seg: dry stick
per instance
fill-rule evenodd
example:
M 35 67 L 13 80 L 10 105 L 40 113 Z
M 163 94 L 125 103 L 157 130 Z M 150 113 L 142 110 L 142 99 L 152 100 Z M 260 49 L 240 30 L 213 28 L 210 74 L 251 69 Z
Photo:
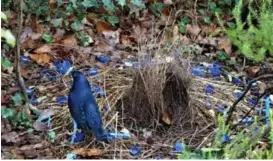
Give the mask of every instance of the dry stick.
M 252 107 L 244 116 L 245 117 L 241 117 L 243 118 L 235 125 L 230 129 L 234 130 L 248 115 L 252 112 L 250 111 L 253 111 L 259 102 L 259 100 L 265 96 L 266 95 L 270 94 L 270 90 L 269 92 L 265 92 L 257 98 L 256 102 L 255 103 Z
M 28 114 L 29 112 L 30 114 L 29 107 L 29 101 L 28 96 L 26 90 L 26 86 L 23 79 L 21 75 L 20 66 L 20 44 L 19 39 L 20 41 L 20 36 L 22 28 L 22 12 L 23 0 L 19 0 L 19 14 L 17 22 L 18 22 L 18 31 L 16 39 L 17 46 L 17 50 L 15 58 L 16 70 L 16 76 L 20 87 L 24 95 L 25 101 L 25 106 Z
M 262 75 L 250 81 L 247 87 L 244 92 L 239 99 L 236 100 L 233 105 L 232 105 L 227 113 L 227 118 L 225 124 L 228 125 L 228 124 L 231 119 L 233 113 L 237 104 L 241 101 L 250 89 L 252 84 L 258 80 L 270 78 L 273 78 L 273 74 L 264 74 L 266 75 Z

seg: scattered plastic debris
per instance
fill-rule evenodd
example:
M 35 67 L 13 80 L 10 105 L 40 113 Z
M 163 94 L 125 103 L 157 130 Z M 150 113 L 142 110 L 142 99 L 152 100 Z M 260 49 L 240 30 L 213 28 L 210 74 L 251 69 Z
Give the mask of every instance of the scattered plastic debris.
M 115 139 L 129 139 L 130 138 L 130 134 L 126 133 L 109 133 L 109 135 Z
M 41 96 L 43 97 L 35 98 L 31 99 L 30 102 L 32 105 L 37 105 L 43 100 L 47 98 L 46 96 Z
M 255 105 L 257 101 L 253 99 L 247 99 L 247 103 L 253 106 Z
M 68 97 L 66 96 L 60 96 L 56 98 L 56 102 L 59 104 L 67 103 L 68 99 Z
M 240 121 L 246 125 L 247 126 L 253 123 L 254 122 L 253 117 L 249 116 L 248 116 L 242 120 L 242 118 L 241 118 L 237 121 L 240 122 Z
M 226 143 L 230 141 L 230 136 L 229 138 L 228 134 L 226 134 L 222 136 L 222 143 Z
M 158 160 L 162 160 L 163 158 L 163 156 L 159 155 L 161 156 L 156 156 L 155 159 Z
M 32 62 L 30 58 L 27 56 L 20 56 L 20 62 L 24 63 L 25 64 L 31 63 Z
M 29 97 L 33 95 L 35 88 L 36 87 L 29 87 L 31 88 L 27 88 L 26 92 Z
M 50 80 L 54 80 L 58 78 L 68 74 L 71 70 L 72 72 L 73 67 L 71 65 L 70 61 L 66 60 L 65 60 L 61 62 L 57 61 L 53 62 L 54 67 L 52 68 L 47 68 L 41 69 L 40 74 L 43 78 L 45 76 Z
M 99 69 L 97 68 L 90 68 L 89 70 L 88 68 L 87 75 L 89 75 L 93 76 L 98 74 L 99 73 Z
M 265 106 L 265 110 L 266 124 L 268 126 L 270 126 L 270 101 L 271 103 L 269 96 L 266 98 Z
M 206 75 L 206 71 L 203 66 L 199 65 L 196 66 L 191 69 L 191 73 L 196 76 L 205 77 Z
M 102 55 L 98 57 L 98 61 L 102 63 L 107 63 L 111 60 L 110 59 L 108 56 L 104 56 Z
M 68 155 L 67 153 L 66 160 L 72 160 L 76 159 L 77 155 L 74 153 L 69 153 Z
M 141 148 L 137 145 L 135 145 L 131 147 L 130 150 L 130 154 L 134 156 L 139 155 L 141 152 Z
M 102 97 L 105 96 L 105 92 L 104 91 L 100 86 L 96 84 L 92 84 L 92 90 L 94 94 Z
M 182 153 L 184 149 L 184 143 L 178 142 L 179 143 L 175 143 L 174 147 L 174 151 L 178 153 Z
M 83 131 L 79 130 L 77 130 L 75 135 L 74 142 L 75 143 L 81 142 L 85 139 L 85 135 Z
M 205 93 L 208 94 L 213 94 L 214 92 L 214 86 L 209 84 L 207 84 L 205 88 Z
M 234 94 L 237 100 L 241 97 L 243 93 L 241 91 L 237 90 L 236 91 L 235 89 Z
M 241 82 L 242 81 L 238 78 L 234 77 L 232 77 L 232 81 L 231 82 L 235 84 L 240 84 Z
M 217 110 L 222 113 L 226 110 L 227 106 L 223 104 L 221 104 L 217 106 Z

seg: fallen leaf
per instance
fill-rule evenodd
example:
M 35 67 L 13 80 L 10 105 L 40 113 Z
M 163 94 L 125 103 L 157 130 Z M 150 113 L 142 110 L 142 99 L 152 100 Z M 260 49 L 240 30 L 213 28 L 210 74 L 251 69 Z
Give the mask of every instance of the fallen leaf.
M 77 38 L 76 40 L 75 35 L 71 35 L 66 38 L 62 40 L 62 44 L 72 46 L 76 46 L 77 44 Z
M 21 140 L 18 136 L 18 134 L 14 131 L 12 132 L 1 135 L 1 141 L 5 141 L 7 143 L 17 143 L 21 141 Z
M 170 14 L 170 8 L 167 6 L 163 7 L 163 9 L 162 7 L 161 12 L 163 16 L 163 20 L 168 21 Z
M 93 49 L 98 52 L 107 52 L 112 51 L 115 49 L 113 47 L 102 41 L 98 42 L 96 45 L 95 44 Z
M 79 149 L 74 149 L 73 152 L 74 153 L 78 155 L 91 157 L 94 156 L 101 156 L 104 152 L 103 150 L 94 148 L 95 149 L 89 149 L 81 148 Z
M 33 60 L 38 64 L 41 65 L 45 65 L 50 63 L 52 58 L 51 56 L 45 53 L 40 53 L 42 54 L 38 53 L 40 54 L 36 53 L 38 54 L 29 54 L 29 57 Z
M 187 34 L 188 32 L 190 35 L 197 36 L 200 32 L 201 30 L 199 26 L 195 25 L 187 24 L 186 27 Z
M 117 31 L 103 31 L 102 34 L 104 35 L 105 39 L 108 43 L 109 44 L 113 46 L 117 45 L 120 41 L 120 30 L 115 30 Z
M 50 46 L 48 45 L 44 45 L 34 50 L 35 53 L 40 53 L 38 54 L 47 53 L 51 53 L 52 51 Z
M 33 128 L 37 131 L 43 132 L 48 130 L 49 128 L 48 124 L 43 122 L 36 122 L 33 124 Z
M 168 125 L 171 125 L 172 122 L 171 117 L 169 113 L 165 111 L 163 114 L 162 119 L 162 121 Z
M 96 28 L 99 33 L 101 33 L 107 31 L 115 31 L 112 25 L 106 22 L 102 21 L 98 21 L 96 24 Z
M 217 48 L 220 49 L 224 49 L 228 56 L 231 56 L 232 52 L 232 42 L 226 37 L 222 37 L 224 38 L 220 38 L 218 42 Z
M 2 92 L 1 99 L 1 105 L 8 105 L 10 102 L 10 96 L 6 94 L 2 95 L 4 94 Z
M 254 66 L 247 68 L 247 72 L 249 77 L 253 77 L 257 75 L 257 74 L 260 70 L 260 67 L 258 66 Z

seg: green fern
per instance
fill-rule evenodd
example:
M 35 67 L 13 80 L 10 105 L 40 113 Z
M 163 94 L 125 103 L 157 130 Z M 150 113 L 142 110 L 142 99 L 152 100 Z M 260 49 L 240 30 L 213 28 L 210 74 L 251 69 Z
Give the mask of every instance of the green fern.
M 216 15 L 222 27 L 229 38 L 239 49 L 241 53 L 245 55 L 248 59 L 253 60 L 259 62 L 263 60 L 267 52 L 273 57 L 273 35 L 272 37 L 273 32 L 272 27 L 273 29 L 273 21 L 272 0 L 263 0 L 261 7 L 258 11 L 251 7 L 252 2 L 251 0 L 248 6 L 250 12 L 247 17 L 247 22 L 242 22 L 241 17 L 243 4 L 243 0 L 240 0 L 238 4 L 234 8 L 232 13 L 235 19 L 236 27 L 233 29 L 226 29 L 223 23 L 220 19 L 218 13 Z M 252 19 L 258 19 L 258 25 L 256 28 L 252 23 Z M 247 23 L 249 27 L 248 29 L 244 29 L 244 25 Z

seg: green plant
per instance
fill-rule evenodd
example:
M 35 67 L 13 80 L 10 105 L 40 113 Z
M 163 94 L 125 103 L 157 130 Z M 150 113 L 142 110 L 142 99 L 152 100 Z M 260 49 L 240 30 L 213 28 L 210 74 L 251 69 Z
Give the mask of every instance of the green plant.
M 273 26 L 273 21 L 272 1 L 270 0 L 265 1 L 265 0 L 261 2 L 262 4 L 259 10 L 255 10 L 252 6 L 252 1 L 247 5 L 250 11 L 247 17 L 247 22 L 242 22 L 241 17 L 243 4 L 243 0 L 240 0 L 235 7 L 232 12 L 235 19 L 235 28 L 225 28 L 223 22 L 220 20 L 218 12 L 216 15 L 220 24 L 231 41 L 239 48 L 240 52 L 246 56 L 247 58 L 256 62 L 259 62 L 263 60 L 267 52 L 273 57 L 273 36 L 272 38 L 273 32 L 272 30 Z M 256 28 L 252 22 L 253 18 L 258 20 L 258 25 Z M 246 24 L 250 27 L 244 30 Z
M 4 38 L 5 42 L 12 47 L 15 47 L 16 43 L 15 37 L 13 35 L 10 31 L 11 30 L 8 30 L 2 29 L 2 26 L 1 29 L 1 38 Z M 7 17 L 2 11 L 1 14 L 1 20 L 5 21 L 3 22 L 8 22 Z

